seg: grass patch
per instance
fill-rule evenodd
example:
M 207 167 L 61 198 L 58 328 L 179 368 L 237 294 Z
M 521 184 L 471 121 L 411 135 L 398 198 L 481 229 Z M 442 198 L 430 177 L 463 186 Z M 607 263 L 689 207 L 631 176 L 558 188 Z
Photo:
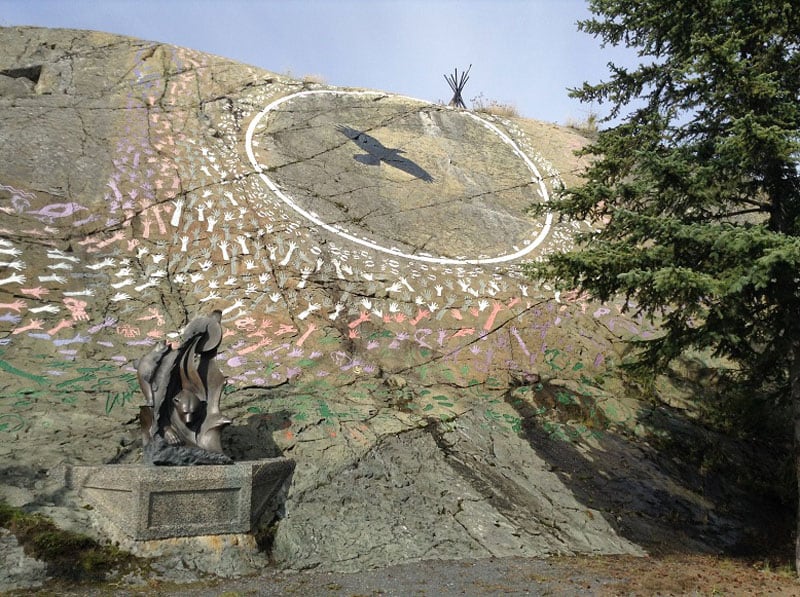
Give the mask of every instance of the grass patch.
M 101 545 L 89 536 L 60 529 L 47 517 L 37 514 L 30 514 L 0 501 L 0 526 L 12 532 L 27 555 L 46 563 L 48 575 L 56 579 L 75 582 L 96 581 L 103 580 L 109 572 L 128 568 L 139 562 L 138 558 L 111 545 Z
M 500 117 L 511 118 L 520 118 L 519 112 L 514 104 L 500 102 L 496 100 L 486 99 L 482 93 L 471 100 L 474 111 L 488 114 Z
M 595 139 L 599 131 L 599 126 L 600 122 L 599 115 L 593 111 L 589 111 L 585 118 L 581 120 L 569 117 L 568 117 L 564 125 L 582 134 L 588 138 Z

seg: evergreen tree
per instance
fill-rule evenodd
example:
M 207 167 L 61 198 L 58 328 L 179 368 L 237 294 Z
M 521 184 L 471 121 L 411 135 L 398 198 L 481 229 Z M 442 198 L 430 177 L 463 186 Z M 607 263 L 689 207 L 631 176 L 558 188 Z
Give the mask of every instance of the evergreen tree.
M 633 68 L 611 64 L 608 80 L 571 90 L 571 96 L 609 108 L 605 123 L 620 122 L 601 131 L 581 153 L 592 157 L 582 184 L 561 193 L 551 203 L 533 209 L 596 222 L 597 231 L 580 235 L 576 249 L 530 266 L 530 275 L 558 280 L 562 286 L 585 289 L 601 301 L 624 295 L 635 308 L 661 318 L 664 335 L 645 343 L 642 362 L 661 367 L 688 348 L 708 349 L 735 362 L 743 380 L 757 381 L 763 387 L 777 388 L 784 404 L 794 410 L 795 471 L 800 482 L 800 2 L 792 0 L 588 0 L 593 17 L 578 24 L 581 30 L 597 37 L 603 44 L 636 48 L 639 59 Z M 800 538 L 796 562 L 800 571 Z

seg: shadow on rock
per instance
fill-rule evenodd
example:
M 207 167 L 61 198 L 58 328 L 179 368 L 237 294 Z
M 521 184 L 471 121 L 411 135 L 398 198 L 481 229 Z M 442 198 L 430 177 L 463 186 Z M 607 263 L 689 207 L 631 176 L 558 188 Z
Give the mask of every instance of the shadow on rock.
M 764 539 L 775 530 L 775 525 L 756 512 L 779 512 L 769 517 L 790 520 L 791 515 L 773 499 L 741 483 L 741 472 L 763 457 L 753 447 L 708 430 L 687 418 L 683 412 L 660 407 L 639 413 L 639 418 L 648 417 L 646 438 L 629 437 L 617 430 L 594 431 L 590 441 L 573 441 L 553 436 L 540 404 L 560 389 L 544 384 L 534 392 L 536 403 L 521 399 L 510 390 L 506 395 L 506 401 L 522 418 L 520 434 L 537 454 L 545 460 L 578 501 L 601 514 L 618 535 L 657 553 L 693 552 L 706 553 L 721 552 L 740 555 L 757 548 Z M 702 446 L 727 454 L 728 468 L 711 470 L 686 456 Z M 580 413 L 571 412 L 563 424 L 567 425 L 580 419 Z M 652 417 L 652 410 L 660 412 L 655 421 Z
M 401 156 L 404 150 L 385 147 L 380 141 L 364 132 L 345 126 L 339 125 L 336 130 L 350 139 L 362 150 L 367 153 L 353 156 L 356 161 L 365 165 L 376 166 L 382 162 L 409 174 L 414 177 L 428 183 L 433 182 L 432 176 L 420 166 L 411 160 Z
M 278 412 L 253 414 L 245 417 L 238 417 L 236 423 L 228 427 L 222 435 L 222 444 L 224 453 L 228 455 L 235 461 L 256 460 L 279 457 L 283 455 L 273 438 L 273 433 L 291 427 L 291 412 L 282 410 Z

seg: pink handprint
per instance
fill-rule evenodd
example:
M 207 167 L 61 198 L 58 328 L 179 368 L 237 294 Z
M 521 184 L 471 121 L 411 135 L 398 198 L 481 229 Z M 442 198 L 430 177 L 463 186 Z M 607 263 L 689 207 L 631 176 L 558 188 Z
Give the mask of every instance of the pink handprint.
M 84 321 L 89 320 L 89 317 L 85 310 L 87 302 L 69 297 L 63 298 L 63 303 L 70 312 L 74 321 Z

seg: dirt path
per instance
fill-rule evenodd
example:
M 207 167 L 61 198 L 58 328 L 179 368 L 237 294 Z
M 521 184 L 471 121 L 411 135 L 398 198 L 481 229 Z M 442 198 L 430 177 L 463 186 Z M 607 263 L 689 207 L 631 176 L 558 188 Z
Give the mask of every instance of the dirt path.
M 696 555 L 677 555 L 654 558 L 616 557 L 568 557 L 547 559 L 509 558 L 469 561 L 428 561 L 348 574 L 313 572 L 291 573 L 271 572 L 255 577 L 233 580 L 217 580 L 189 585 L 169 585 L 153 583 L 145 587 L 105 586 L 101 588 L 51 587 L 41 590 L 64 595 L 156 595 L 175 594 L 197 596 L 244 595 L 283 596 L 290 595 L 344 597 L 375 595 L 390 596 L 532 595 L 577 596 L 648 595 L 800 595 L 800 583 L 786 566 L 776 567 L 767 563 Z

